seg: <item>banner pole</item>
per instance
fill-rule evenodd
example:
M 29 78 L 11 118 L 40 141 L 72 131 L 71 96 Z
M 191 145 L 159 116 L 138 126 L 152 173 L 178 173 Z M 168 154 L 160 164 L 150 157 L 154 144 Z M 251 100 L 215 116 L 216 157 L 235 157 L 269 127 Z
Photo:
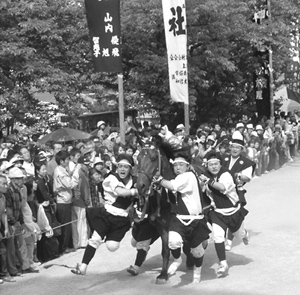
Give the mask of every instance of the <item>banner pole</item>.
M 184 111 L 185 127 L 185 134 L 188 135 L 189 135 L 190 128 L 189 121 L 189 104 L 185 103 L 184 104 Z
M 269 52 L 269 78 L 270 96 L 270 118 L 273 122 L 274 124 L 274 102 L 273 79 L 273 53 L 270 45 Z M 268 13 L 269 19 L 269 24 L 272 29 L 272 25 L 271 6 L 271 0 L 267 0 Z
M 119 99 L 119 104 L 118 102 L 119 108 L 119 119 L 120 135 L 121 143 L 124 144 L 125 144 L 125 139 L 124 120 L 124 102 L 123 83 L 123 76 L 122 74 L 118 74 L 118 81 Z

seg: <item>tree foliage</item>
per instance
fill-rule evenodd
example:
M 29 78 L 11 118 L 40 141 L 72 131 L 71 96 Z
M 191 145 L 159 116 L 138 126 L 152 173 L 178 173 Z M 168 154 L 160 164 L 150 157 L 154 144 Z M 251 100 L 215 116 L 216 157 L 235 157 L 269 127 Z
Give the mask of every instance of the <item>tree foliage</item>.
M 225 0 L 225 1 L 207 0 L 186 1 L 187 13 L 187 28 L 189 55 L 188 65 L 191 118 L 196 125 L 211 119 L 219 119 L 244 110 L 246 105 L 254 104 L 253 74 L 255 69 L 261 65 L 260 57 L 254 56 L 254 49 L 272 47 L 274 59 L 273 63 L 275 80 L 282 75 L 286 69 L 291 57 L 290 49 L 291 33 L 295 28 L 292 21 L 299 15 L 299 8 L 294 1 L 272 1 L 272 25 L 267 19 L 258 25 L 252 21 L 256 1 Z M 127 10 L 135 12 L 124 18 L 124 47 L 126 54 L 130 54 L 131 70 L 134 74 L 131 75 L 130 88 L 133 84 L 138 91 L 145 93 L 145 97 L 150 99 L 160 112 L 176 115 L 183 112 L 180 104 L 170 104 L 167 73 L 167 64 L 162 11 L 161 4 L 156 1 L 127 1 Z
M 32 89 L 42 92 L 47 91 L 53 93 L 59 105 L 60 111 L 71 114 L 75 119 L 83 110 L 97 108 L 95 104 L 87 103 L 82 94 L 92 93 L 94 98 L 102 105 L 106 102 L 110 103 L 117 90 L 117 78 L 115 74 L 95 73 L 93 69 L 90 44 L 83 0 L 62 0 L 58 1 L 42 0 L 1 0 L 0 5 L 0 91 L 3 113 L 11 114 L 16 120 L 22 121 L 25 112 L 34 112 L 37 103 Z M 189 0 L 185 2 L 187 7 L 188 61 L 191 123 L 195 125 L 213 119 L 220 119 L 243 110 L 246 106 L 254 103 L 253 77 L 254 69 L 260 65 L 260 57 L 254 55 L 254 48 L 272 48 L 275 80 L 283 74 L 291 57 L 290 33 L 296 32 L 299 13 L 298 1 L 290 0 L 271 0 L 272 22 L 265 20 L 259 25 L 252 21 L 256 1 L 228 0 Z M 153 0 L 121 0 L 122 48 L 125 96 L 127 106 L 134 106 L 142 109 L 155 108 L 170 126 L 183 121 L 183 105 L 170 102 L 168 79 L 168 68 L 161 1 Z

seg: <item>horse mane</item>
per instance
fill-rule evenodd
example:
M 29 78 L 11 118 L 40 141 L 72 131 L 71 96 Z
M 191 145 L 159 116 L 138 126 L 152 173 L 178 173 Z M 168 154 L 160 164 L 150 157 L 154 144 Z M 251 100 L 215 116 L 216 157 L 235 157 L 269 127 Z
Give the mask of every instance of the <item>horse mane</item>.
M 168 160 L 173 159 L 174 159 L 175 152 L 171 144 L 166 141 L 164 141 L 158 134 L 154 136 L 153 135 L 152 141 L 156 147 L 160 149 L 166 156 Z

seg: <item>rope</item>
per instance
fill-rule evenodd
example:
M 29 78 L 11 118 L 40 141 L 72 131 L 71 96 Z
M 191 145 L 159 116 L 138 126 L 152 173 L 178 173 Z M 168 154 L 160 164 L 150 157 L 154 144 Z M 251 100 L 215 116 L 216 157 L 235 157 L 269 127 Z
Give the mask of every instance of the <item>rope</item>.
M 43 266 L 44 269 L 47 269 L 53 266 L 58 266 L 67 268 L 72 269 L 75 267 L 70 267 L 70 266 L 62 264 L 58 264 L 52 263 L 53 264 L 48 264 Z
M 51 228 L 53 230 L 66 226 L 66 225 L 74 223 L 78 221 L 80 219 L 75 219 L 77 220 L 73 220 L 73 221 L 58 225 L 58 226 Z M 17 234 L 10 235 L 9 237 L 4 237 L 0 238 L 0 241 L 14 237 L 19 236 L 24 234 L 25 233 L 24 231 L 26 230 L 23 230 L 23 231 Z M 48 230 L 44 230 L 40 232 L 42 234 L 50 231 Z

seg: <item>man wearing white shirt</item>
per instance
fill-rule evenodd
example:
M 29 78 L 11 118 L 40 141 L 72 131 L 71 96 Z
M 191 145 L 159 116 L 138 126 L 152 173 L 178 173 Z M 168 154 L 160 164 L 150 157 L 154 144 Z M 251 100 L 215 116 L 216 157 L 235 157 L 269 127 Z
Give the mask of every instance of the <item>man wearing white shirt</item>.
M 206 241 L 209 237 L 210 231 L 207 225 L 207 221 L 203 214 L 204 202 L 203 196 L 199 188 L 200 188 L 197 177 L 191 168 L 190 164 L 191 160 L 190 156 L 184 152 L 177 152 L 173 163 L 175 178 L 171 180 L 167 180 L 162 178 L 154 179 L 154 182 L 171 191 L 176 194 L 176 202 L 171 205 L 171 216 L 169 228 L 169 240 L 168 244 L 174 259 L 168 270 L 168 275 L 174 275 L 182 262 L 181 253 L 181 249 L 185 242 L 189 242 L 190 252 L 192 256 L 194 266 L 193 275 L 193 283 L 199 283 L 201 280 L 201 271 L 205 250 Z

